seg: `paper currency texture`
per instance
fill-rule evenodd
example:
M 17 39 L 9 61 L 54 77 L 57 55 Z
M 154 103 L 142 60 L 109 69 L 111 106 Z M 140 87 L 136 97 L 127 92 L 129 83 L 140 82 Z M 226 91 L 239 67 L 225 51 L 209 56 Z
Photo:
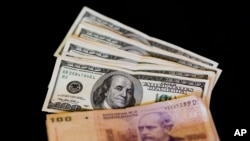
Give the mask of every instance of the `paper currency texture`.
M 185 97 L 169 101 L 160 102 L 141 106 L 132 107 L 124 109 L 101 110 L 82 112 L 74 112 L 54 114 L 47 114 L 46 124 L 49 141 L 80 141 L 84 140 L 89 141 L 158 141 L 219 141 L 219 139 L 213 120 L 209 111 L 199 97 L 192 96 Z

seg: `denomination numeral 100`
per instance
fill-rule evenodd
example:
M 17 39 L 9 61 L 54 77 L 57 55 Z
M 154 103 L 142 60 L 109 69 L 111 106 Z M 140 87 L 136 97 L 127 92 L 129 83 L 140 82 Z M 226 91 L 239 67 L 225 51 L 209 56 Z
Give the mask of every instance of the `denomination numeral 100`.
M 65 116 L 67 117 L 61 117 L 51 118 L 51 122 L 61 122 L 66 121 L 67 122 L 72 120 L 73 119 L 69 116 Z

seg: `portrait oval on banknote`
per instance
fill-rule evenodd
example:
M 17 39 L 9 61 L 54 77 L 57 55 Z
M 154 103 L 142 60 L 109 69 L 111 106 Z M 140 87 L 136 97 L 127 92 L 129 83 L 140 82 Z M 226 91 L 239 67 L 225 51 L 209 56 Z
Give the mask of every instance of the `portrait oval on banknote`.
M 95 109 L 116 109 L 129 107 L 133 106 L 140 105 L 141 102 L 143 97 L 143 90 L 140 81 L 131 75 L 127 73 L 119 71 L 114 71 L 103 75 L 103 76 L 98 79 L 93 87 L 91 94 L 91 102 L 94 110 Z

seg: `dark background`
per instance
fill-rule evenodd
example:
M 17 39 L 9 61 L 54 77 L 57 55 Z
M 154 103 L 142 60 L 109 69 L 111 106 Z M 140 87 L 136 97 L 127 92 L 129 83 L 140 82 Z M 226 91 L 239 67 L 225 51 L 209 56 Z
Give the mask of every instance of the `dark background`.
M 219 63 L 219 68 L 223 70 L 222 74 L 217 83 L 212 93 L 211 99 L 210 108 L 217 131 L 221 140 L 247 140 L 249 132 L 242 137 L 234 137 L 234 133 L 236 129 L 246 129 L 250 132 L 248 110 L 249 105 L 246 96 L 250 95 L 248 86 L 249 80 L 247 65 L 249 66 L 247 49 L 249 46 L 247 39 L 249 40 L 249 34 L 248 29 L 250 17 L 248 4 L 223 1 L 215 3 L 207 2 L 185 2 L 151 1 L 147 2 L 143 1 L 116 1 L 78 0 L 72 1 L 60 1 L 52 3 L 48 1 L 18 2 L 14 2 L 9 9 L 8 16 L 6 21 L 10 21 L 10 29 L 6 37 L 11 40 L 6 48 L 14 57 L 11 56 L 13 63 L 7 63 L 12 67 L 14 66 L 13 73 L 9 73 L 5 76 L 15 76 L 8 84 L 11 88 L 8 89 L 11 93 L 16 90 L 15 95 L 10 100 L 15 99 L 14 108 L 5 108 L 8 112 L 13 114 L 13 116 L 8 116 L 15 130 L 9 131 L 19 133 L 18 138 L 24 140 L 43 141 L 47 141 L 47 136 L 45 122 L 46 113 L 41 111 L 42 107 L 47 91 L 47 87 L 50 80 L 56 59 L 53 55 L 56 50 L 76 18 L 83 6 L 87 6 L 100 13 L 154 37 L 164 40 L 211 59 Z M 17 138 L 14 135 L 7 138 Z

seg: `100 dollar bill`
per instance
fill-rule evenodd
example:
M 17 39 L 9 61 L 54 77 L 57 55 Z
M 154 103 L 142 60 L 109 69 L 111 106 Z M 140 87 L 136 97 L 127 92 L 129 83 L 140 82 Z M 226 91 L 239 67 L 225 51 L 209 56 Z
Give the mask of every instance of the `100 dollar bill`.
M 201 70 L 212 71 L 216 73 L 216 83 L 218 79 L 219 78 L 222 71 L 221 69 L 210 66 L 183 56 L 159 49 L 154 49 L 151 47 L 146 46 L 142 44 L 137 44 L 131 40 L 127 39 L 122 38 L 124 37 L 119 37 L 119 35 L 113 35 L 113 33 L 108 33 L 95 26 L 80 23 L 74 34 L 83 39 L 89 39 L 93 41 L 92 43 L 101 46 L 101 44 L 105 44 L 105 47 L 111 49 L 113 46 L 114 50 L 123 50 L 128 52 L 132 52 L 134 54 L 138 54 L 142 56 L 144 56 L 144 61 L 151 62 L 156 59 L 161 60 L 166 60 L 169 65 L 169 61 L 170 62 L 197 69 Z M 153 62 L 156 64 L 163 64 L 166 62 L 159 61 Z
M 160 140 L 168 140 L 166 139 L 181 141 L 185 140 L 192 141 L 190 140 L 209 141 L 218 141 L 220 140 L 210 112 L 199 97 L 192 96 L 185 97 L 169 101 L 160 102 L 141 106 L 130 107 L 125 109 L 120 109 L 104 110 L 80 112 L 72 112 L 53 114 L 46 114 L 46 122 L 48 141 L 135 141 Z
M 73 35 L 68 38 L 61 56 L 72 56 L 84 58 L 89 59 L 97 59 L 102 61 L 106 61 L 108 60 L 113 63 L 118 64 L 117 62 L 124 64 L 124 63 L 129 64 L 133 66 L 137 64 L 159 64 L 163 65 L 163 64 L 171 66 L 179 67 L 189 69 L 194 69 L 187 66 L 182 65 L 175 62 L 170 61 L 162 59 L 149 56 L 142 56 L 131 52 L 118 49 L 108 46 L 107 45 L 92 41 L 85 38 L 80 38 L 76 36 Z
M 58 57 L 55 66 L 49 87 L 42 110 L 42 111 L 51 112 L 73 111 L 82 110 L 105 109 L 113 109 L 146 104 L 161 101 L 168 100 L 190 95 L 196 95 L 202 98 L 207 105 L 209 105 L 211 93 L 209 90 L 209 81 L 207 80 L 190 78 L 170 75 L 165 74 L 135 71 L 132 71 L 99 63 L 95 63 L 79 60 L 75 58 L 65 57 Z
M 135 55 L 129 52 L 125 52 L 122 50 L 116 50 L 112 48 L 104 47 L 102 45 L 98 45 L 98 43 L 91 43 L 91 41 L 85 40 L 81 38 L 78 38 L 74 36 L 70 36 L 67 41 L 63 51 L 62 56 L 72 56 L 91 60 L 92 61 L 97 60 L 107 64 L 112 65 L 123 68 L 128 69 L 135 71 L 135 70 L 148 71 L 167 74 L 172 74 L 181 76 L 185 77 L 198 78 L 203 79 L 210 80 L 212 88 L 215 86 L 216 80 L 216 75 L 214 72 L 210 71 L 204 71 L 192 68 L 169 61 L 144 56 L 140 56 L 134 57 Z M 171 70 L 166 70 L 171 67 L 173 69 Z
M 119 49 L 124 51 L 133 53 L 138 55 L 156 58 L 158 59 L 162 59 L 167 61 L 172 62 L 186 66 L 201 69 L 206 69 L 210 67 L 198 61 L 193 60 L 189 58 L 167 51 L 157 48 L 153 48 L 149 46 L 147 46 L 141 43 L 136 42 L 135 40 L 129 39 L 119 35 L 112 32 L 108 32 L 102 28 L 81 22 L 78 26 L 74 34 L 80 38 L 92 40 L 94 44 L 94 42 L 98 42 L 99 44 L 105 44 L 107 48 L 112 47 L 116 49 Z M 147 60 L 152 60 L 151 58 Z
M 62 55 L 61 54 L 61 53 L 65 44 L 66 40 L 69 36 L 73 34 L 77 27 L 81 22 L 85 22 L 87 23 L 96 25 L 109 30 L 116 33 L 128 38 L 131 38 L 143 44 L 160 49 L 161 49 L 178 54 L 184 56 L 211 66 L 216 67 L 218 66 L 218 63 L 212 60 L 199 55 L 187 50 L 167 42 L 151 37 L 139 31 L 125 25 L 108 17 L 101 14 L 85 6 L 85 8 L 84 6 L 74 22 L 64 39 L 54 54 L 56 56 Z
M 208 92 L 212 94 L 212 91 L 215 85 L 214 83 L 215 81 L 215 73 L 208 71 L 195 70 L 189 69 L 181 68 L 170 66 L 159 65 L 153 64 L 134 64 L 132 65 L 128 63 L 111 61 L 103 61 L 97 60 L 94 58 L 88 59 L 90 58 L 83 58 L 85 57 L 81 58 L 80 57 L 81 61 L 87 62 L 91 62 L 94 63 L 103 64 L 106 66 L 117 67 L 134 71 L 135 73 L 136 71 L 143 72 L 150 72 L 155 73 L 166 74 L 176 76 L 191 78 L 207 80 L 209 81 Z M 211 95 L 207 95 L 207 101 L 210 101 Z M 74 56 L 69 56 L 72 57 L 76 57 Z M 209 104 L 208 102 L 208 106 L 209 108 Z

